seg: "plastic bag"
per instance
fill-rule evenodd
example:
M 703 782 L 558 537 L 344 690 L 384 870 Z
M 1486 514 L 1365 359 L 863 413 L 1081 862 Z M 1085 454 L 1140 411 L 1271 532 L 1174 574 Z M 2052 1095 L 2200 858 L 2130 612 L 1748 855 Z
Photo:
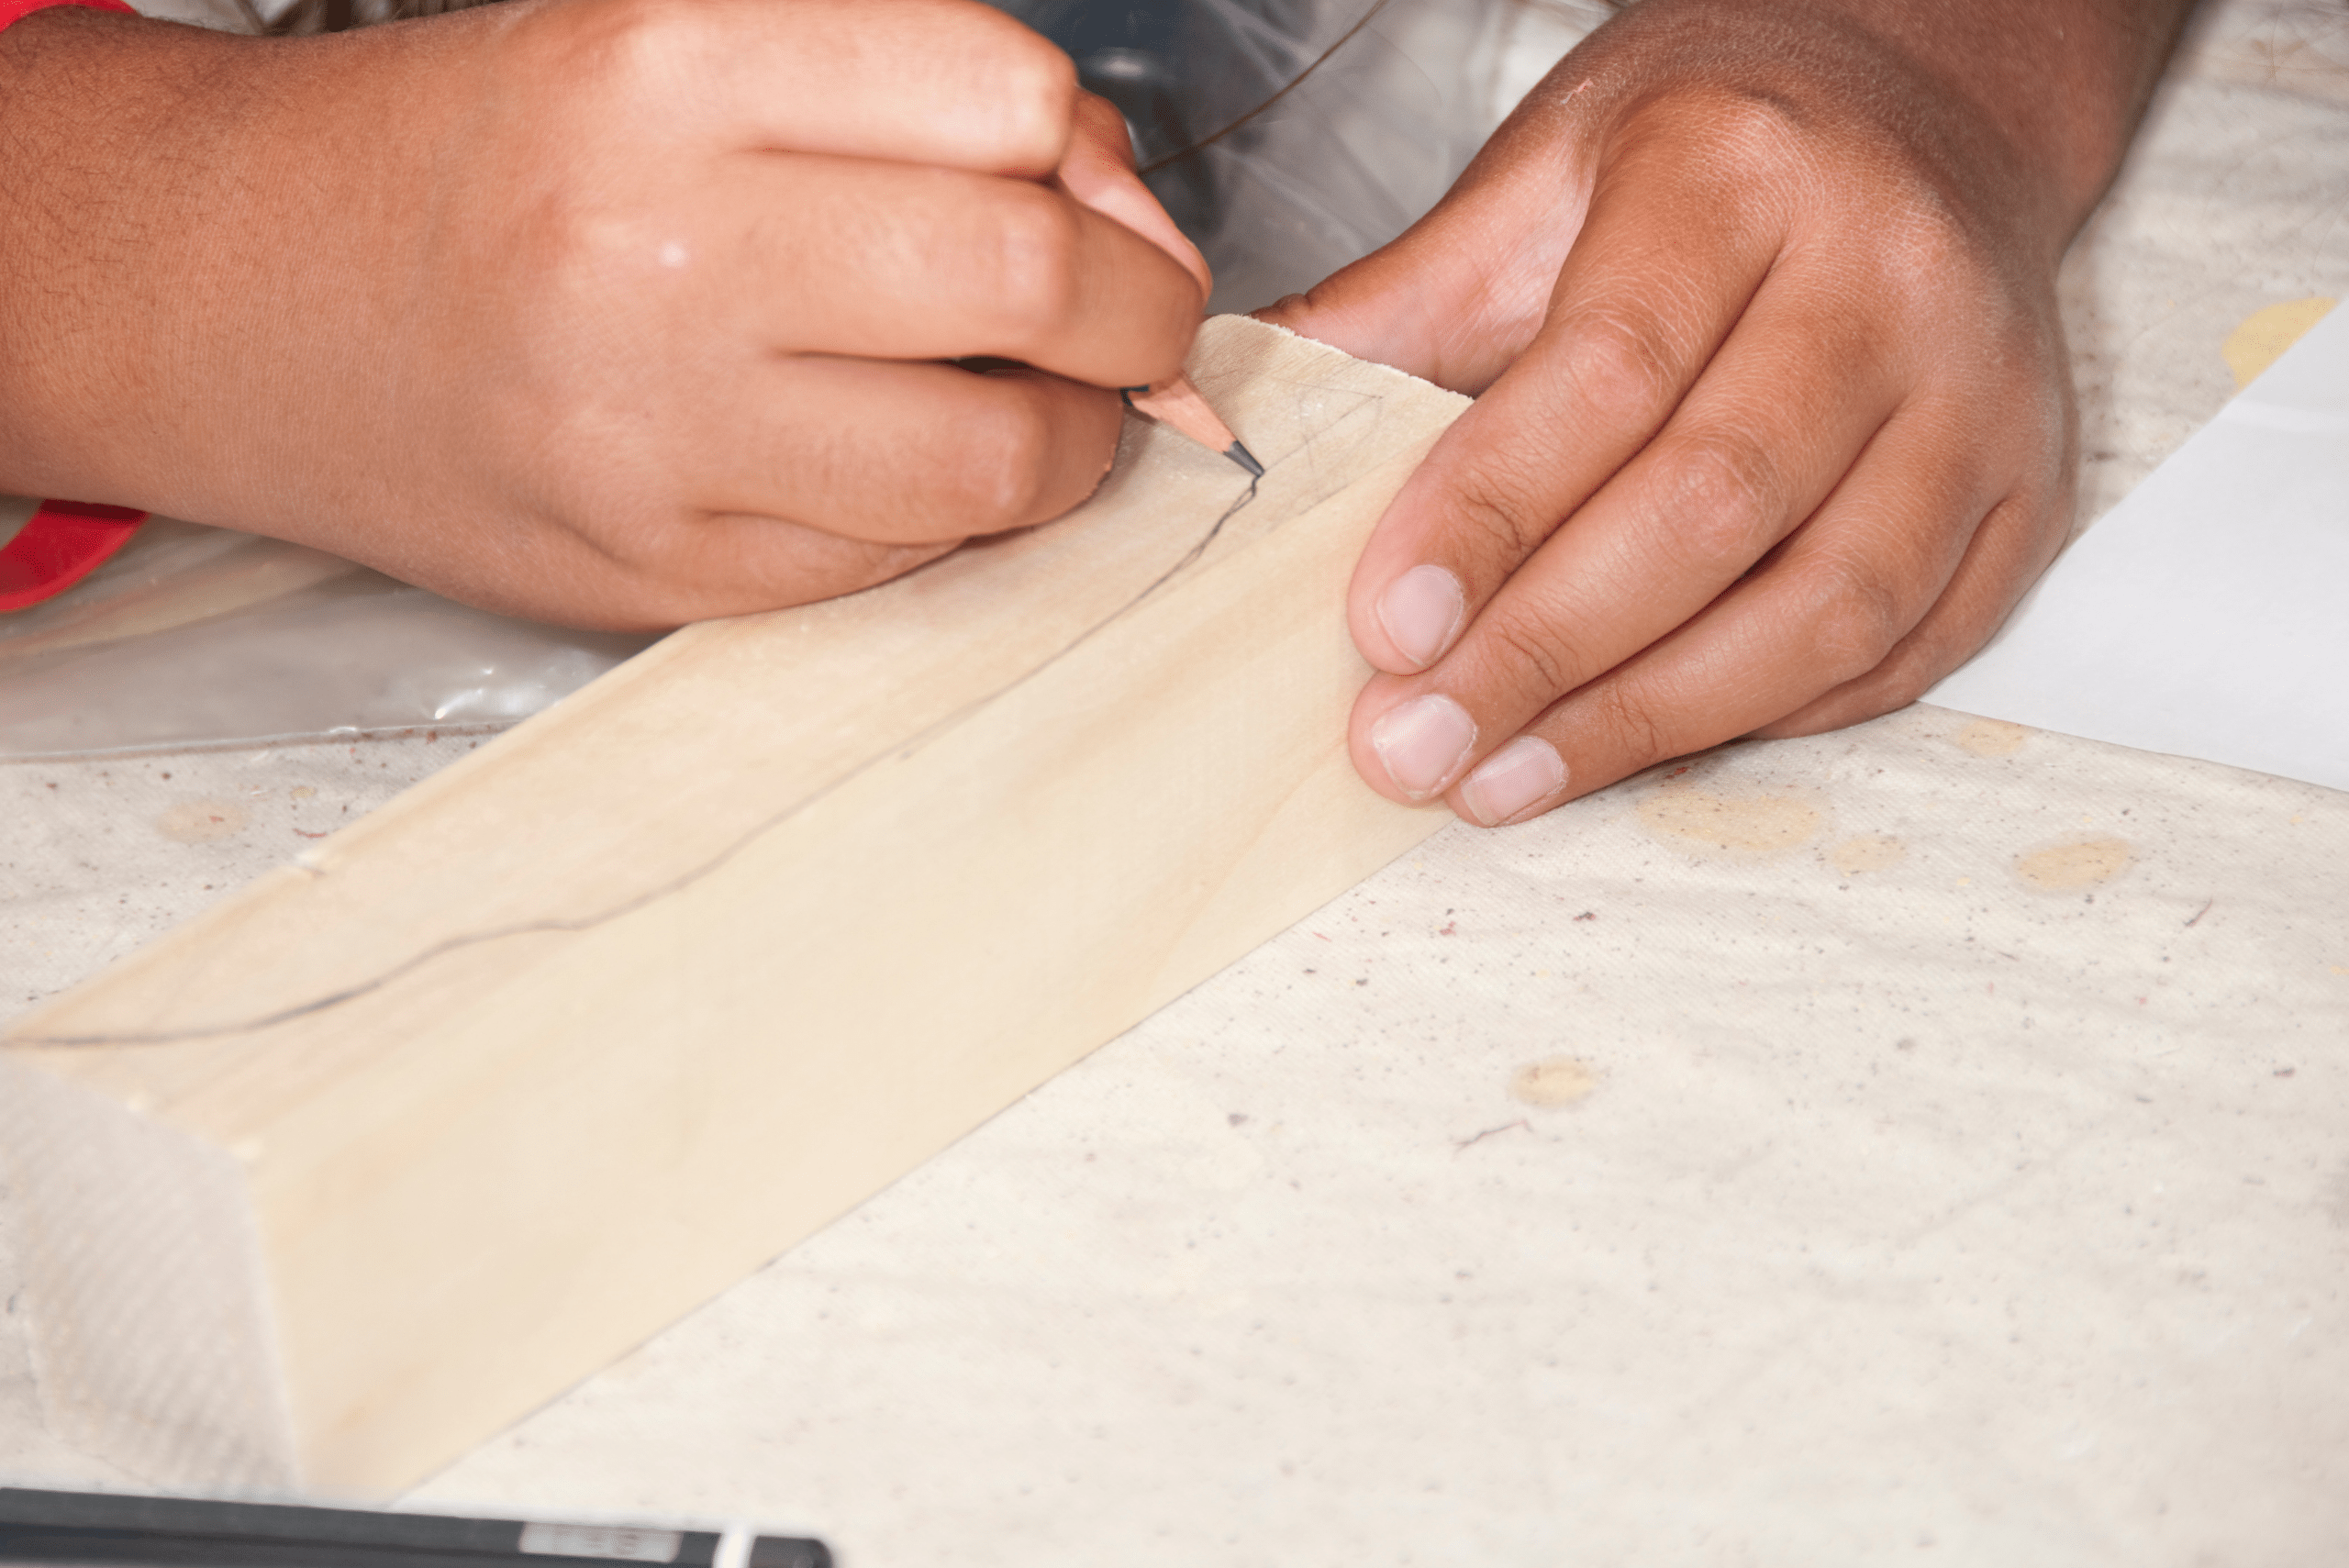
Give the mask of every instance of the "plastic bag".
M 438 728 L 506 726 L 541 709 L 650 643 L 654 639 L 569 631 L 471 609 L 328 554 L 276 540 L 156 518 L 109 564 L 68 594 L 0 621 L 0 757 L 63 756 Z
M 1500 0 L 992 0 L 1071 52 L 1085 87 L 1112 100 L 1125 114 L 1146 183 L 1208 258 L 1218 281 L 1210 310 L 1250 310 L 1312 284 L 1397 235 L 1441 196 L 1491 129 L 1492 84 L 1505 6 Z
M 0 759 L 232 744 L 426 728 L 509 724 L 551 704 L 653 639 L 569 631 L 474 611 L 315 550 L 243 534 L 156 518 L 107 565 L 57 600 L 0 617 Z M 1249 309 L 1311 284 L 1397 235 L 1440 196 L 1487 132 L 1502 0 L 996 0 L 1072 52 L 1084 82 L 1125 112 L 1147 181 L 1216 269 L 1212 310 Z M 0 496 L 0 541 L 29 508 Z

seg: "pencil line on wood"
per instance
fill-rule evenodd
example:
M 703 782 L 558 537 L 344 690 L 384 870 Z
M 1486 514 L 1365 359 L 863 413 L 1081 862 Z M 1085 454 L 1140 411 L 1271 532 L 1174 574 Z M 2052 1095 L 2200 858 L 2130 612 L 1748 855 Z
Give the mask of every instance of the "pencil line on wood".
M 6 1037 L 6 1045 L 86 1048 L 173 1044 L 261 1031 L 326 1011 L 372 994 L 454 951 L 515 937 L 540 934 L 574 934 L 591 930 L 673 895 L 714 873 L 766 834 L 866 774 L 885 761 L 909 758 L 996 701 L 1041 675 L 1138 607 L 1203 558 L 1230 519 L 1257 497 L 1259 481 L 1252 478 L 1247 487 L 1183 556 L 1129 600 L 1030 669 L 938 719 L 907 741 L 886 748 L 753 826 L 702 863 L 596 914 L 573 918 L 532 920 L 444 939 L 371 978 L 317 998 L 238 1022 L 171 1030 L 111 1034 Z

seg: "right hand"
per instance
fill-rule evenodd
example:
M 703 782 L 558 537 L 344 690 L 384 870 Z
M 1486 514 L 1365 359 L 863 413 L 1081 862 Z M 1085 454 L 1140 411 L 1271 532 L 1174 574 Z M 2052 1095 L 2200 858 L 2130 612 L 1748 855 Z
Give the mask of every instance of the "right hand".
M 14 118 L 39 137 L 90 99 L 169 131 L 65 139 L 42 189 L 1 200 L 0 284 L 45 268 L 39 300 L 0 308 L 18 368 L 0 368 L 0 489 L 106 500 L 312 543 L 473 604 L 573 625 L 643 628 L 807 601 L 880 582 L 977 535 L 1043 521 L 1084 499 L 1108 466 L 1121 415 L 1114 387 L 1156 382 L 1177 370 L 1199 321 L 1207 269 L 1135 178 L 1116 111 L 1079 93 L 1063 53 L 974 0 L 509 0 L 507 5 L 340 36 L 262 43 L 86 13 L 44 13 L 11 29 L 0 71 Z M 1035 367 L 975 373 L 943 361 L 994 356 Z

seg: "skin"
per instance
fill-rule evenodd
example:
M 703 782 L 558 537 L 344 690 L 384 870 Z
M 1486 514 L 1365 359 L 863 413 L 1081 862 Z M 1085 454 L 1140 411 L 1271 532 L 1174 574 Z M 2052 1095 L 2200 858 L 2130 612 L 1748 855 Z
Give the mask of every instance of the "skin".
M 1528 97 L 1436 210 L 1391 246 L 1264 314 L 1293 329 L 1477 396 L 1383 517 L 1353 580 L 1348 612 L 1355 642 L 1375 670 L 1352 716 L 1352 754 L 1365 780 L 1398 801 L 1437 799 L 1483 826 L 1524 820 L 1655 763 L 1745 735 L 1794 736 L 1846 725 L 1905 706 L 1985 641 L 2065 539 L 2074 501 L 2076 424 L 2054 284 L 2058 261 L 2117 166 L 2191 0 L 1642 0 L 1592 34 Z
M 0 491 L 105 500 L 311 543 L 473 604 L 570 625 L 649 628 L 846 593 L 907 570 L 963 539 L 1055 517 L 1087 495 L 1109 463 L 1121 415 L 1114 389 L 1173 374 L 1196 333 L 1207 269 L 1135 177 L 1115 109 L 1077 91 L 1067 57 L 1003 15 L 966 0 L 513 0 L 503 6 L 332 37 L 262 40 L 75 9 L 41 12 L 0 34 Z M 979 373 L 945 362 L 969 355 L 1034 366 Z
M 479 605 L 577 625 L 651 628 L 853 591 L 985 533 L 1049 518 L 1089 494 L 1112 450 L 1119 386 L 1170 373 L 1194 331 L 1206 270 L 1130 173 L 1119 124 L 1036 36 L 968 0 L 513 0 L 481 11 L 329 38 L 261 42 L 80 11 L 45 12 L 1 34 L 0 490 L 111 500 L 314 543 Z M 1384 518 L 1353 583 L 1349 618 L 1375 676 L 1352 719 L 1354 761 L 1374 787 L 1488 824 L 1523 820 L 1653 763 L 1739 736 L 1805 734 L 1901 706 L 1984 641 L 2062 542 L 2072 509 L 2075 428 L 2053 280 L 2060 256 L 2116 165 L 2189 0 L 1642 0 L 1568 56 L 1433 212 L 1392 246 L 1267 314 L 1299 331 L 1479 395 Z M 977 373 L 941 361 L 991 355 L 1037 367 Z

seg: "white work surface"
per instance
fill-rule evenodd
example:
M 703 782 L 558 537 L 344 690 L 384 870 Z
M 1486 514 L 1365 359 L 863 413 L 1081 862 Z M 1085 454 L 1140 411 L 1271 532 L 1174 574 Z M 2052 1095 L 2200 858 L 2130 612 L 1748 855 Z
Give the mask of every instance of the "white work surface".
M 758 1520 L 824 1532 L 849 1566 L 1936 1562 L 1988 1564 L 2331 1564 L 2349 1557 L 2349 797 L 2325 789 L 1917 707 L 1848 732 L 1714 752 L 1496 835 L 1454 828 L 1099 1052 L 862 1208 L 429 1483 L 414 1506 Z M 2127 175 L 2068 268 L 2092 517 L 2213 413 L 2233 389 L 2221 344 L 2263 306 L 2349 292 L 2349 17 L 2293 0 L 2227 6 L 2174 73 Z M 0 1018 L 83 977 L 471 745 L 448 736 L 0 768 Z M 19 1340 L 0 1329 L 0 1477 L 133 1485 L 46 1435 Z

